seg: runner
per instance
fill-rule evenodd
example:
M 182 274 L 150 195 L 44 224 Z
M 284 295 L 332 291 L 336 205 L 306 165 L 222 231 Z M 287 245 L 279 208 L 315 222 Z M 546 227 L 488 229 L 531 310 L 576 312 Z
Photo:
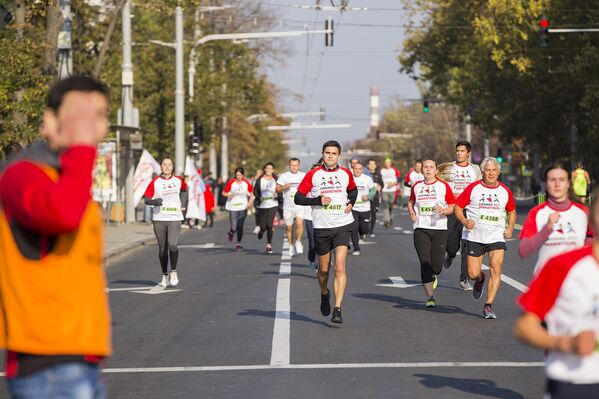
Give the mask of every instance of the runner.
M 254 199 L 253 188 L 249 181 L 245 177 L 245 172 L 243 167 L 237 167 L 234 172 L 235 177 L 230 179 L 223 190 L 223 195 L 228 198 L 224 209 L 229 210 L 230 230 L 228 233 L 228 241 L 232 242 L 234 235 L 237 235 L 236 251 L 240 251 L 244 249 L 241 243 L 243 235 L 243 229 L 248 210 L 252 207 Z
M 583 204 L 586 203 L 586 199 L 591 182 L 590 177 L 587 171 L 583 169 L 583 164 L 579 161 L 576 166 L 576 170 L 571 173 L 571 177 L 573 189 L 574 193 Z
M 422 161 L 415 161 L 414 167 L 410 169 L 405 178 L 403 184 L 400 207 L 402 208 L 406 207 L 408 202 L 411 195 L 411 188 L 416 182 L 424 180 L 424 177 L 422 171 Z
M 376 187 L 371 177 L 363 173 L 363 166 L 359 161 L 353 164 L 353 175 L 356 186 L 358 190 L 358 196 L 352 211 L 354 221 L 352 227 L 352 231 L 353 255 L 357 256 L 361 254 L 360 243 L 369 232 L 371 201 L 374 197 L 376 193 Z
M 353 220 L 351 212 L 357 198 L 358 192 L 351 172 L 344 168 L 339 167 L 338 163 L 341 153 L 341 147 L 337 141 L 327 141 L 322 147 L 323 165 L 308 172 L 299 186 L 294 201 L 297 205 L 310 205 L 312 210 L 315 246 L 319 259 L 318 279 L 321 290 L 321 313 L 326 317 L 331 313 L 330 298 L 330 292 L 327 287 L 329 274 L 329 263 L 331 255 L 331 251 L 335 250 L 335 277 L 334 281 L 335 303 L 331 321 L 335 323 L 342 323 L 341 307 L 346 286 L 346 261 Z
M 483 179 L 470 184 L 457 199 L 454 212 L 457 218 L 464 226 L 463 237 L 466 241 L 465 246 L 467 253 L 468 277 L 475 282 L 473 293 L 474 298 L 478 299 L 482 295 L 486 276 L 485 272 L 481 271 L 483 255 L 489 252 L 490 264 L 490 280 L 488 286 L 487 300 L 483 308 L 483 316 L 487 319 L 495 319 L 496 315 L 492 307 L 493 302 L 500 284 L 503 261 L 506 248 L 505 239 L 511 238 L 516 218 L 515 202 L 510 189 L 498 180 L 501 166 L 495 158 L 485 158 L 482 163 Z M 508 216 L 508 224 L 506 228 L 505 211 Z M 466 208 L 468 217 L 467 219 L 463 213 Z
M 471 144 L 467 141 L 463 140 L 458 142 L 455 147 L 456 161 L 452 163 L 451 171 L 449 174 L 449 179 L 446 179 L 452 189 L 454 197 L 457 199 L 467 186 L 472 183 L 481 179 L 481 171 L 479 167 L 469 162 L 471 151 Z M 455 215 L 448 216 L 448 241 L 446 249 L 447 255 L 444 260 L 444 267 L 449 269 L 458 251 L 461 250 L 461 255 L 460 288 L 466 291 L 473 290 L 468 278 L 468 273 L 467 258 L 464 246 L 465 242 L 462 238 L 463 225 L 459 221 Z
M 283 193 L 284 220 L 286 225 L 286 235 L 289 245 L 289 255 L 292 256 L 303 253 L 303 247 L 301 240 L 303 234 L 303 230 L 305 209 L 299 206 L 294 203 L 294 197 L 297 191 L 297 188 L 304 177 L 306 173 L 299 171 L 300 161 L 296 158 L 290 158 L 288 163 L 289 171 L 280 175 L 277 181 L 276 190 L 277 193 Z M 296 228 L 296 239 L 294 243 L 293 239 L 293 226 L 295 222 Z
M 392 166 L 392 162 L 390 158 L 386 158 L 384 162 L 384 166 L 380 171 L 381 177 L 384 184 L 382 191 L 382 204 L 384 212 L 384 225 L 387 229 L 393 225 L 393 209 L 396 203 L 396 198 L 399 187 L 400 172 L 396 168 Z
M 589 218 L 589 211 L 587 207 L 572 201 L 568 198 L 570 186 L 568 170 L 562 164 L 554 164 L 547 169 L 544 174 L 547 191 L 547 201 L 533 208 L 528 214 L 520 234 L 518 250 L 521 257 L 525 258 L 538 251 L 538 259 L 534 268 L 534 275 L 538 274 L 544 264 L 551 258 L 561 253 L 584 246 L 586 237 L 592 237 Z
M 257 218 L 259 225 L 258 239 L 262 239 L 263 234 L 266 232 L 267 236 L 266 253 L 272 254 L 272 243 L 274 223 L 273 223 L 278 209 L 278 205 L 276 189 L 276 177 L 274 174 L 274 164 L 268 161 L 263 168 L 263 174 L 256 181 L 254 185 L 254 190 Z
M 453 212 L 455 200 L 448 184 L 436 177 L 437 170 L 435 161 L 431 159 L 424 159 L 423 164 L 424 180 L 417 181 L 412 187 L 408 207 L 414 230 L 414 244 L 421 264 L 421 279 L 427 299 L 425 307 L 436 307 L 436 301 L 433 294 L 437 284 L 437 275 L 441 273 L 447 238 L 447 216 Z
M 178 285 L 179 281 L 177 273 L 178 249 L 177 245 L 180 237 L 181 225 L 187 205 L 187 186 L 184 180 L 180 177 L 173 175 L 174 163 L 172 157 L 166 156 L 160 161 L 161 175 L 154 178 L 147 187 L 144 196 L 145 205 L 153 205 L 153 226 L 159 249 L 159 260 L 162 272 L 161 287 L 166 288 L 169 284 L 174 287 Z M 168 276 L 168 265 L 169 257 L 171 266 L 170 280 Z
M 305 214 L 304 220 L 308 241 L 309 246 L 308 251 L 308 255 L 309 265 L 312 270 L 316 272 L 318 271 L 318 267 L 316 263 L 316 255 L 314 239 L 314 230 L 312 214 L 312 206 L 304 206 Z M 322 157 L 317 163 L 313 164 L 311 170 L 312 170 L 322 165 Z
M 373 158 L 368 161 L 367 167 L 368 173 L 373 180 L 375 184 L 377 190 L 375 195 L 371 202 L 370 226 L 369 230 L 371 239 L 375 237 L 374 229 L 376 225 L 377 215 L 379 209 L 380 201 L 380 193 L 384 184 L 382 180 L 381 176 L 377 168 L 377 163 Z
M 599 234 L 599 201 L 594 201 L 592 208 L 592 222 L 595 235 L 594 244 L 561 254 L 553 258 L 544 266 L 533 280 L 527 292 L 520 297 L 519 302 L 524 311 L 516 322 L 515 335 L 521 340 L 529 345 L 545 350 L 546 397 L 553 399 L 596 399 L 599 392 L 599 351 L 597 347 L 599 336 Z

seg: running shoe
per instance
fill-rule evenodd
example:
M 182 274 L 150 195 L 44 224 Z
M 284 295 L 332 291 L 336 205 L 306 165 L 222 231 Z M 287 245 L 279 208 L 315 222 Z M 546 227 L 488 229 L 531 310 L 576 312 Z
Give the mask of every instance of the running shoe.
M 375 238 L 377 236 L 373 233 L 371 234 L 370 235 L 371 238 Z
M 299 240 L 295 242 L 295 247 L 297 254 L 301 254 L 305 251 L 304 250 L 302 243 Z
M 323 316 L 327 316 L 331 313 L 330 298 L 330 292 L 328 289 L 325 295 L 321 294 L 321 304 L 320 309 Z
M 436 305 L 436 301 L 434 297 L 435 296 L 432 296 L 428 298 L 425 304 L 425 307 L 430 308 L 435 307 Z
M 341 312 L 341 308 L 337 307 L 335 307 L 333 311 L 333 316 L 332 314 L 331 322 L 341 324 L 343 323 Z
M 234 234 L 232 234 L 234 233 L 230 231 L 227 233 L 228 241 L 231 242 L 232 242 Z
M 483 317 L 486 319 L 496 319 L 497 317 L 494 311 L 493 310 L 491 305 L 485 305 L 483 309 Z
M 357 256 L 361 255 L 361 251 L 359 250 L 354 250 L 352 254 L 353 256 Z
M 460 288 L 465 291 L 472 291 L 473 289 L 473 288 L 468 279 L 465 280 L 460 282 Z
M 273 253 L 272 246 L 269 244 L 270 245 L 266 245 L 266 252 L 267 254 L 271 254 Z
M 241 252 L 243 250 L 243 246 L 241 244 L 237 244 L 236 246 L 236 250 L 239 252 Z
M 444 259 L 443 266 L 446 270 L 447 269 L 451 266 L 454 259 L 455 258 L 450 257 L 446 255 Z
M 177 274 L 177 271 L 171 271 L 170 276 L 170 285 L 174 287 L 176 287 L 177 286 L 179 282 Z
M 316 272 L 318 269 L 318 267 L 315 262 L 309 262 L 309 266 L 312 270 Z
M 478 300 L 481 296 L 483 292 L 484 288 L 484 284 L 486 277 L 486 273 L 483 271 L 481 271 L 481 279 L 474 284 L 473 291 L 473 297 Z
M 385 228 L 389 228 L 390 227 L 390 223 L 388 222 L 384 222 L 384 226 Z
M 254 234 L 258 235 L 260 231 L 260 226 L 256 226 L 253 231 Z
M 164 275 L 163 273 L 161 281 L 159 285 L 164 288 L 166 288 L 168 285 L 167 275 Z
M 262 238 L 264 234 L 265 233 L 261 230 L 259 230 L 258 234 L 257 232 L 257 237 L 259 240 L 262 239 Z
M 433 289 L 434 291 L 437 287 L 438 283 L 438 279 L 436 275 L 433 275 L 433 282 L 432 280 L 433 285 Z
M 294 245 L 290 245 L 289 250 L 289 256 L 292 257 L 296 255 L 297 255 L 297 253 L 296 249 Z

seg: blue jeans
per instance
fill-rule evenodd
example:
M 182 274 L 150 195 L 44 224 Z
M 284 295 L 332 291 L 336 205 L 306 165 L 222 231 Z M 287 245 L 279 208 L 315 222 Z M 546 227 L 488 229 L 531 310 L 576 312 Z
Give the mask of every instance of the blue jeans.
M 100 378 L 100 369 L 99 365 L 74 362 L 76 363 L 63 363 L 45 368 L 33 374 L 26 376 L 7 380 L 12 399 L 106 399 L 106 394 L 105 387 Z

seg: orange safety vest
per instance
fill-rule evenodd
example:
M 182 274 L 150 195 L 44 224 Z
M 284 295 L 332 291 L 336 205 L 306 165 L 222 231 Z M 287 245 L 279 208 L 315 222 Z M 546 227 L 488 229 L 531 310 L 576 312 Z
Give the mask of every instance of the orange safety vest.
M 21 253 L 7 217 L 4 211 L 0 206 L 0 348 L 21 353 L 40 355 L 84 355 L 107 356 L 111 354 L 110 316 L 103 263 L 103 223 L 100 209 L 91 199 L 76 231 L 57 236 L 55 244 L 51 251 L 40 259 L 29 259 Z M 46 165 L 38 165 L 53 181 L 58 180 L 58 171 Z

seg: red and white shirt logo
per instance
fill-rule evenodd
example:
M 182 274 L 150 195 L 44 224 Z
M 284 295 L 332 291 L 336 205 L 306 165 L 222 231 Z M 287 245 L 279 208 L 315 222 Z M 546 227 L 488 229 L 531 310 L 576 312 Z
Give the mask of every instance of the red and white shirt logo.
M 463 228 L 462 238 L 469 241 L 485 244 L 500 242 L 505 242 L 504 234 L 506 222 L 506 212 L 511 212 L 515 210 L 515 202 L 510 189 L 501 182 L 496 187 L 492 187 L 484 185 L 481 180 L 470 184 L 456 200 L 456 204 L 460 207 L 466 210 L 466 218 L 475 220 L 475 227 L 471 230 Z
M 464 191 L 467 186 L 481 178 L 480 168 L 476 167 L 470 163 L 465 166 L 460 166 L 454 161 L 451 176 L 451 181 L 449 184 L 452 189 L 455 199 Z
M 586 238 L 592 236 L 589 220 L 589 209 L 583 205 L 572 202 L 570 207 L 564 211 L 560 211 L 560 216 L 558 222 L 554 224 L 553 230 L 543 245 L 539 249 L 538 259 L 533 274 L 537 274 L 548 260 L 553 257 L 564 252 L 578 248 L 583 246 Z M 546 202 L 533 208 L 529 213 L 524 223 L 519 238 L 521 239 L 535 236 L 547 223 L 550 215 L 556 211 Z
M 447 230 L 447 216 L 438 214 L 435 210 L 436 206 L 440 206 L 444 208 L 451 204 L 456 203 L 450 187 L 446 182 L 440 180 L 436 180 L 430 184 L 423 181 L 419 181 L 412 186 L 410 200 L 413 204 L 417 219 L 413 224 L 414 229 L 420 228 L 424 229 Z
M 312 215 L 314 228 L 320 229 L 341 227 L 352 223 L 354 219 L 351 212 L 345 214 L 345 209 L 348 203 L 348 199 L 347 192 L 356 188 L 352 173 L 347 169 L 340 167 L 334 170 L 327 170 L 322 167 L 318 167 L 309 171 L 304 178 L 298 187 L 298 191 L 304 195 L 310 194 L 311 198 L 316 198 L 320 196 L 326 196 L 332 199 L 330 204 L 324 205 L 312 206 Z

